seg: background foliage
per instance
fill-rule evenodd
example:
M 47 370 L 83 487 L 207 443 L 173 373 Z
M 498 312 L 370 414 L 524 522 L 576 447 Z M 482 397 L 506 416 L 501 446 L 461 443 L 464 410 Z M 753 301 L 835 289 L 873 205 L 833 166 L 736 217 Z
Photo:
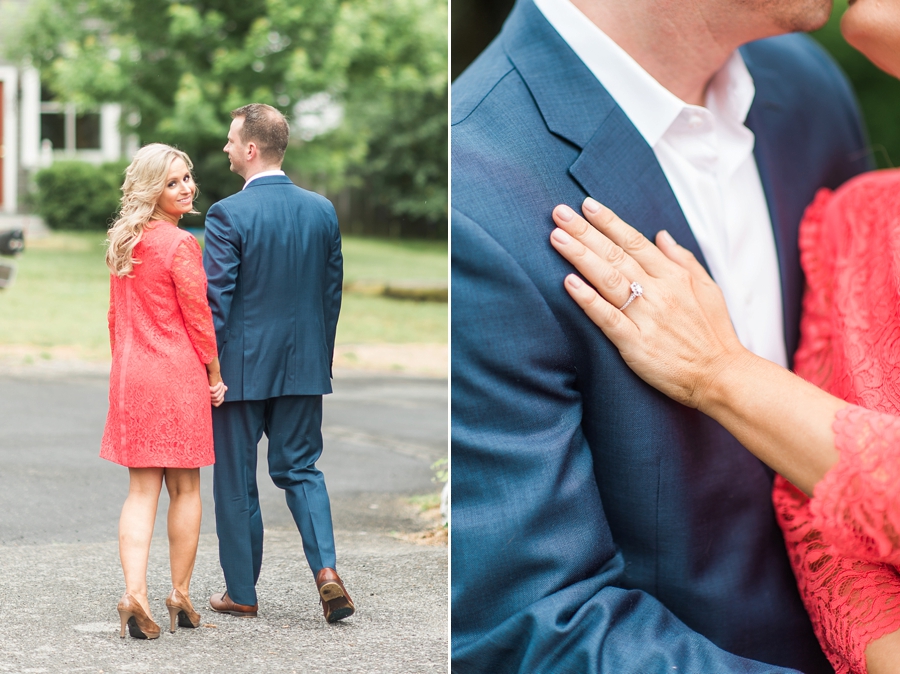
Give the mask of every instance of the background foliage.
M 239 189 L 243 181 L 229 173 L 222 149 L 230 120 L 229 111 L 251 101 L 269 103 L 292 117 L 297 110 L 314 127 L 318 118 L 339 112 L 337 128 L 319 125 L 319 133 L 295 134 L 284 167 L 304 185 L 331 195 L 355 188 L 354 199 L 364 199 L 363 216 L 409 221 L 415 225 L 409 233 L 438 236 L 446 232 L 447 193 L 447 0 L 186 0 L 152 3 L 135 0 L 34 0 L 13 40 L 9 55 L 40 67 L 43 81 L 59 98 L 89 109 L 104 101 L 124 104 L 127 132 L 135 132 L 142 142 L 165 142 L 183 148 L 192 158 L 201 188 L 200 210 Z
M 70 161 L 57 161 L 49 167 L 37 172 L 36 180 L 38 190 L 33 207 L 44 219 L 51 229 L 106 231 L 118 208 L 125 166 L 119 163 L 105 164 L 99 167 L 84 162 Z
M 812 34 L 832 55 L 839 63 L 850 79 L 861 106 L 869 134 L 870 144 L 875 160 L 880 168 L 900 166 L 900 98 L 900 81 L 888 75 L 874 66 L 860 53 L 847 44 L 840 33 L 840 19 L 847 7 L 847 0 L 836 0 L 834 10 L 828 24 L 821 30 Z

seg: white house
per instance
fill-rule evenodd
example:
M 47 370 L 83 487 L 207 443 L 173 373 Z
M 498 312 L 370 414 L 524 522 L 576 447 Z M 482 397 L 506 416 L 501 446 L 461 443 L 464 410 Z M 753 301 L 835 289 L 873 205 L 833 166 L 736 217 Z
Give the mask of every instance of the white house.
M 0 141 L 0 214 L 14 214 L 19 212 L 20 202 L 32 173 L 58 159 L 76 159 L 98 164 L 120 159 L 126 151 L 120 129 L 121 105 L 105 104 L 93 110 L 78 110 L 73 104 L 57 100 L 41 85 L 39 72 L 33 68 L 21 66 L 2 60 L 2 33 L 0 33 Z M 5 33 L 21 14 L 29 0 L 0 0 L 0 27 Z

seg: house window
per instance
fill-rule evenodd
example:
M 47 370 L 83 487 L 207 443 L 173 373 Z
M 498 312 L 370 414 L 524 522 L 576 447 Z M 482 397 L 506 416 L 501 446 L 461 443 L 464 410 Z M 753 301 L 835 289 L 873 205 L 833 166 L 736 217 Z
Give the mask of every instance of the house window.
M 101 117 L 99 113 L 86 113 L 75 116 L 75 145 L 77 150 L 89 149 L 93 150 L 97 150 L 101 149 Z
M 41 142 L 49 141 L 53 150 L 69 152 L 83 150 L 100 150 L 102 146 L 101 113 L 92 111 L 78 111 L 74 105 L 58 102 L 50 90 L 42 85 L 41 92 L 40 114 Z
M 53 148 L 62 149 L 66 148 L 65 141 L 65 114 L 53 112 L 42 112 L 41 117 L 41 141 L 48 140 L 51 144 Z
M 103 103 L 93 108 L 84 108 L 58 98 L 54 92 L 40 82 L 40 76 L 37 70 L 29 69 L 24 72 L 22 83 L 22 167 L 35 169 L 51 165 L 54 160 L 75 160 L 98 164 L 120 160 L 123 153 L 123 139 L 120 131 L 121 105 L 113 103 Z M 126 140 L 129 151 L 136 151 L 137 141 L 129 136 Z
M 73 104 L 62 104 L 54 102 L 41 102 L 41 143 L 48 140 L 52 145 L 53 150 L 64 150 L 70 152 L 76 150 L 101 150 L 101 114 L 94 112 L 79 113 Z

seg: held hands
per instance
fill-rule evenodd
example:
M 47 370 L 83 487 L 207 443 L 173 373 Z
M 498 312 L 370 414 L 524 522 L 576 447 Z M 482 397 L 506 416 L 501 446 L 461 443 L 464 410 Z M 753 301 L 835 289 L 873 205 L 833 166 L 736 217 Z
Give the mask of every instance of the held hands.
M 224 401 L 224 395 L 228 388 L 222 380 L 219 360 L 216 356 L 211 362 L 206 365 L 210 390 L 211 404 L 216 407 L 220 406 Z
M 208 374 L 211 404 L 216 407 L 220 406 L 224 401 L 224 396 L 228 388 L 224 383 L 219 372 L 209 372 Z
M 220 378 L 218 383 L 210 386 L 211 405 L 216 407 L 220 406 L 224 401 L 224 395 L 228 388 Z
M 590 285 L 573 273 L 565 278 L 565 288 L 588 316 L 618 348 L 627 365 L 648 383 L 680 403 L 702 410 L 705 393 L 723 370 L 740 364 L 749 354 L 739 342 L 731 324 L 722 293 L 690 251 L 680 247 L 665 230 L 657 235 L 655 245 L 595 200 L 587 197 L 582 206 L 587 221 L 563 204 L 554 208 L 553 218 L 558 227 L 551 235 L 551 245 L 580 272 Z M 643 294 L 621 310 L 630 297 L 632 281 L 642 285 Z

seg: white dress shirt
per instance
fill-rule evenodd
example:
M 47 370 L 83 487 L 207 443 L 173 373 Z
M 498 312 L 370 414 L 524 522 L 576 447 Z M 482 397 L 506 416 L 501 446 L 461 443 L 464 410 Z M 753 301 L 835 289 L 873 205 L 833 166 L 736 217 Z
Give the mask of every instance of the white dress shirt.
M 282 176 L 286 175 L 284 171 L 280 170 L 269 170 L 260 172 L 248 178 L 241 190 L 245 189 L 253 180 L 260 178 L 272 176 Z
M 533 0 L 540 11 L 606 89 L 653 150 L 705 258 L 712 275 L 722 290 L 738 337 L 748 350 L 786 367 L 787 361 L 783 330 L 781 283 L 776 248 L 768 208 L 753 152 L 755 136 L 744 124 L 755 94 L 755 86 L 739 52 L 735 52 L 709 83 L 704 107 L 687 104 L 657 82 L 636 61 L 567 0 Z

